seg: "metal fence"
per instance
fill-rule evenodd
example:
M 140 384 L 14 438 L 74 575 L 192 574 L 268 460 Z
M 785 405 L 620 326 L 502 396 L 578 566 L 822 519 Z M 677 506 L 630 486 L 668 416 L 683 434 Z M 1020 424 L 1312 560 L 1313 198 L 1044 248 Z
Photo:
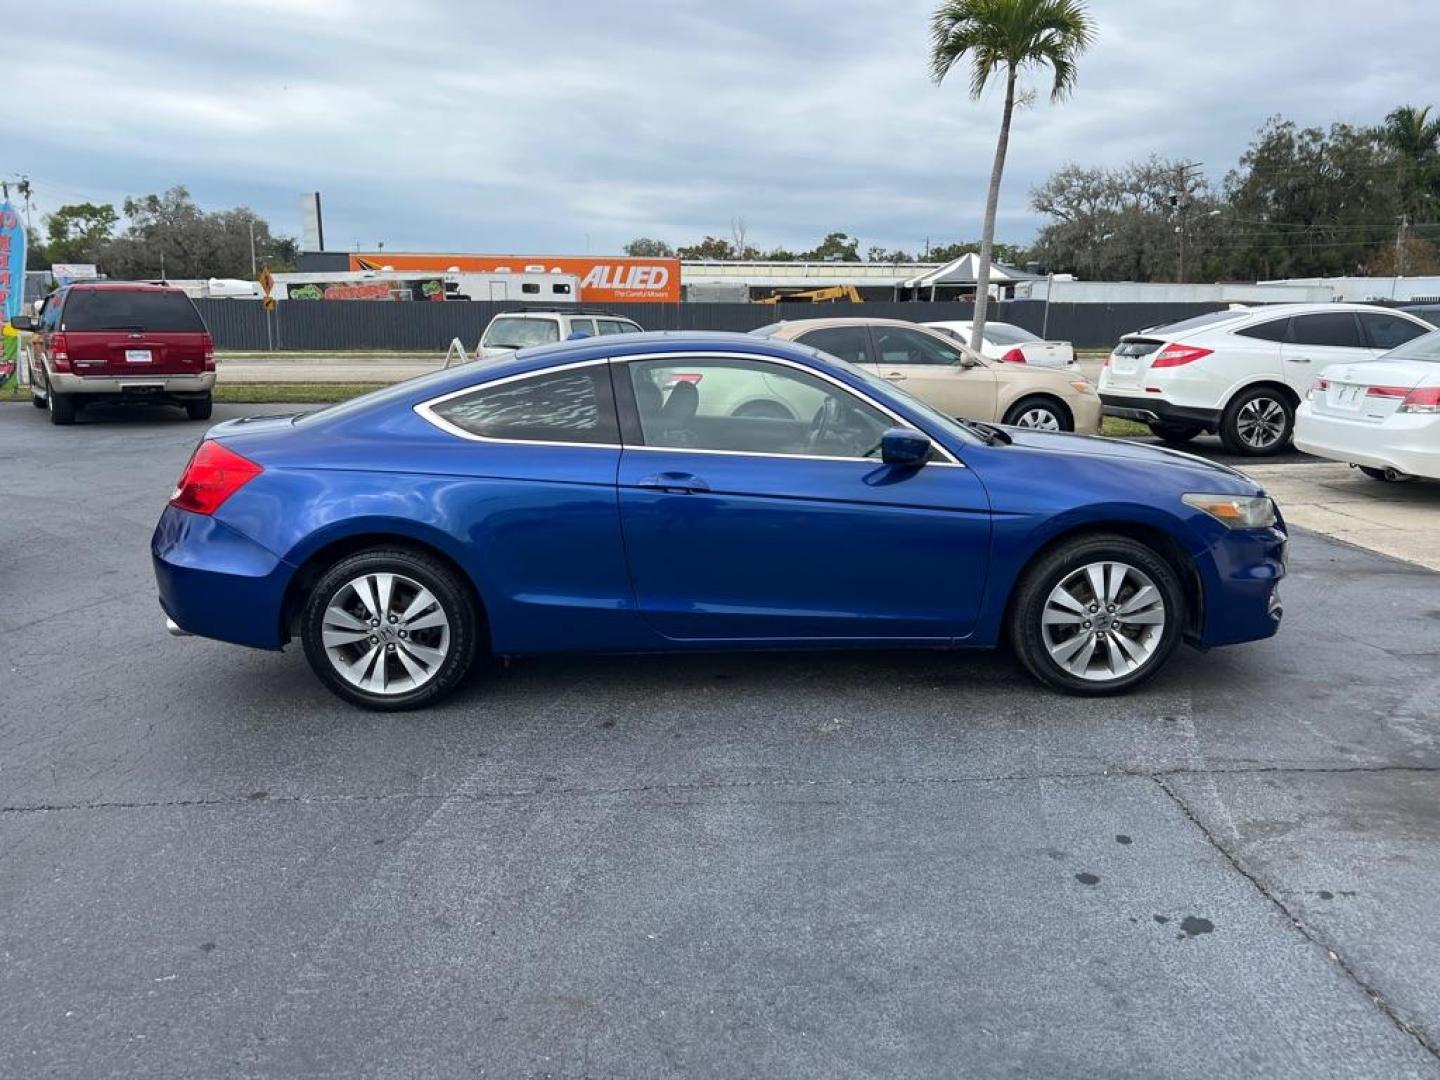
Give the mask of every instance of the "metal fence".
M 197 302 L 220 349 L 234 351 L 298 350 L 307 351 L 353 350 L 443 352 L 454 337 L 472 348 L 495 313 L 523 309 L 523 304 L 497 302 L 411 303 L 383 301 L 280 301 L 270 315 L 255 301 L 205 299 Z M 746 332 L 775 321 L 822 317 L 898 318 L 917 322 L 971 319 L 974 306 L 958 302 L 844 302 L 829 304 L 788 304 L 768 305 L 740 303 L 610 304 L 605 309 L 630 318 L 649 330 L 713 330 Z M 1124 333 L 1218 309 L 1215 303 L 1051 303 L 1027 300 L 1002 302 L 992 308 L 991 318 L 1016 324 L 1048 338 L 1071 341 L 1080 348 L 1110 347 Z

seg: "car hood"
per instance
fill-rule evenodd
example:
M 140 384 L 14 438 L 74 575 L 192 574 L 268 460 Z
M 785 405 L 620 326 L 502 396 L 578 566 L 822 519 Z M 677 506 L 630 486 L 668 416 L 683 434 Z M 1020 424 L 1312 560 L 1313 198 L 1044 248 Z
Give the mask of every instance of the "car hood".
M 1101 458 L 1116 462 L 1131 463 L 1151 469 L 1168 469 L 1187 476 L 1187 484 L 1205 480 L 1214 485 L 1211 490 L 1228 494 L 1258 493 L 1262 488 L 1256 482 L 1239 471 L 1195 455 L 1168 448 L 1147 445 L 1108 437 L 1088 436 L 1011 427 L 1004 430 L 1011 436 L 1013 446 L 1076 457 Z

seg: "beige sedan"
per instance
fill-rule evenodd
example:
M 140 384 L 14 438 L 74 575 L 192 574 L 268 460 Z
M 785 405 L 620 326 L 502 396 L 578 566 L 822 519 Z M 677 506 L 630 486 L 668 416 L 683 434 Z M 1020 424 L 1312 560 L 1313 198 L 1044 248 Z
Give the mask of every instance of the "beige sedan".
M 989 360 L 932 330 L 904 320 L 837 318 L 787 321 L 760 328 L 754 334 L 808 345 L 875 373 L 950 416 L 1036 428 L 1093 434 L 1099 431 L 1103 409 L 1093 384 L 1073 370 L 1044 369 Z

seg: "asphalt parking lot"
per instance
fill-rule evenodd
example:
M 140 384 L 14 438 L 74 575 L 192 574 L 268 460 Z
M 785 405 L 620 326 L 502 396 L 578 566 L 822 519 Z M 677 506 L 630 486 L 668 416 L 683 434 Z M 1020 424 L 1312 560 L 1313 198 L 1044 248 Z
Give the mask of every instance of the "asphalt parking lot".
M 440 709 L 395 717 L 352 712 L 319 687 L 296 649 L 275 655 L 165 635 L 149 568 L 148 533 L 203 426 L 164 412 L 109 412 L 62 429 L 24 405 L 0 405 L 3 676 L 0 709 L 0 1075 L 22 1077 L 195 1076 L 1356 1076 L 1440 1076 L 1440 574 L 1297 531 L 1280 637 L 1203 656 L 1187 649 L 1144 691 L 1116 700 L 1070 700 L 1039 690 L 1006 655 L 918 653 L 545 659 L 492 667 Z M 286 409 L 220 405 L 215 418 Z

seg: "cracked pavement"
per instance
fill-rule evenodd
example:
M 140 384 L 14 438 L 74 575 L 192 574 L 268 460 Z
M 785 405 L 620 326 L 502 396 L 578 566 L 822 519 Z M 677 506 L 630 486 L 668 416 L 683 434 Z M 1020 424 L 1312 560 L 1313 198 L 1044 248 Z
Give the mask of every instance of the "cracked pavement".
M 1079 701 L 1042 692 L 1003 654 L 878 653 L 544 659 L 492 665 L 443 708 L 397 718 L 350 712 L 316 684 L 296 649 L 278 655 L 165 636 L 148 565 L 148 532 L 201 428 L 158 410 L 55 429 L 30 408 L 0 405 L 0 449 L 10 478 L 0 516 L 6 681 L 0 695 L 0 1075 L 65 1078 L 150 1075 L 387 1076 L 1440 1076 L 1440 575 L 1302 532 L 1295 536 L 1285 626 L 1277 640 L 1202 655 L 1186 650 L 1144 691 L 1119 700 Z

